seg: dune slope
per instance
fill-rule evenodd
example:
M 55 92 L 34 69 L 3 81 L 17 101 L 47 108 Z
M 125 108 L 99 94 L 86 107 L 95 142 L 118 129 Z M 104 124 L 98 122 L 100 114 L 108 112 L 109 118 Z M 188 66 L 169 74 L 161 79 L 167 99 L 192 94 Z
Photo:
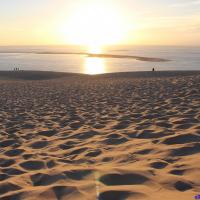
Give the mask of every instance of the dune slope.
M 131 200 L 136 199 L 153 200 L 164 199 L 177 200 L 181 199 L 186 200 L 193 199 L 200 191 L 200 89 L 200 72 L 170 73 L 164 72 L 155 74 L 147 73 L 143 76 L 132 73 L 116 74 L 96 76 L 71 75 L 38 80 L 9 80 L 5 78 L 0 80 L 0 159 L 0 200 L 7 200 L 59 200 L 76 200 L 80 199 L 91 200 L 97 199 L 102 200 Z

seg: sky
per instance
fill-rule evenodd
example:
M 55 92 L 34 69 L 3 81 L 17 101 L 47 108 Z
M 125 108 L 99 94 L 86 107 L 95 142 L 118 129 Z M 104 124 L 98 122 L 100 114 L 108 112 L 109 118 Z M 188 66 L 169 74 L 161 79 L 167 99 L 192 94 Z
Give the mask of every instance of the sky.
M 200 0 L 0 0 L 0 45 L 55 45 L 92 43 L 99 44 L 118 44 L 153 45 L 200 45 Z

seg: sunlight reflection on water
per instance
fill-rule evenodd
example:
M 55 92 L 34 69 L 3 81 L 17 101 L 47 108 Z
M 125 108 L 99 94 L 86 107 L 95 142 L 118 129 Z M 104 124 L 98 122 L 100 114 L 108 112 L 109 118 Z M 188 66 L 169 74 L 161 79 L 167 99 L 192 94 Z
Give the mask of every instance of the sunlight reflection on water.
M 195 47 L 153 46 L 113 46 L 101 48 L 100 52 L 97 47 L 88 50 L 88 47 L 66 46 L 38 46 L 22 47 L 18 46 L 16 47 L 0 47 L 0 70 L 13 70 L 14 67 L 19 67 L 23 70 L 32 70 L 55 71 L 67 72 L 76 73 L 87 73 L 91 74 L 108 73 L 118 72 L 139 71 L 150 71 L 153 67 L 160 71 L 167 70 L 200 70 L 200 47 Z M 105 54 L 124 55 L 150 57 L 163 58 L 171 60 L 170 62 L 145 62 L 132 59 L 108 58 L 102 58 L 88 57 L 84 55 L 66 54 L 59 54 L 56 52 L 65 52 L 74 53 L 84 52 L 96 54 L 100 53 Z M 47 54 L 29 53 L 32 52 L 52 52 L 52 54 Z
M 92 74 L 90 75 L 99 74 L 106 73 L 106 69 L 105 60 L 102 58 L 86 57 L 85 60 L 84 73 L 87 74 Z
M 106 73 L 107 72 L 106 69 L 105 59 L 101 58 L 91 57 L 85 57 L 84 69 L 84 73 L 87 74 L 93 75 L 98 74 Z M 102 48 L 99 46 L 90 46 L 89 49 L 88 53 L 93 53 L 97 54 L 102 53 Z

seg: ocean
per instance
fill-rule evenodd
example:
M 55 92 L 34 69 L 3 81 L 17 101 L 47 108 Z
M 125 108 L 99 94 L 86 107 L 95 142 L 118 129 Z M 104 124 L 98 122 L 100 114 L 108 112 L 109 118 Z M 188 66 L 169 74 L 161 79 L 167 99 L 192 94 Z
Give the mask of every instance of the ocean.
M 85 55 L 85 53 L 97 53 L 88 50 L 87 47 L 77 46 L 73 46 L 14 46 L 0 47 L 0 70 L 13 70 L 16 66 L 22 70 L 34 70 L 51 71 L 70 72 L 77 73 L 94 74 L 118 72 L 139 71 L 148 71 L 154 68 L 161 71 L 181 70 L 200 70 L 200 47 L 167 46 L 130 46 L 126 45 L 110 46 L 102 48 L 98 54 L 103 54 L 103 56 L 99 57 Z M 127 57 L 125 56 L 135 56 L 151 58 L 160 58 L 169 60 L 165 62 L 147 61 L 142 61 Z M 104 55 L 115 55 L 113 56 L 106 56 Z

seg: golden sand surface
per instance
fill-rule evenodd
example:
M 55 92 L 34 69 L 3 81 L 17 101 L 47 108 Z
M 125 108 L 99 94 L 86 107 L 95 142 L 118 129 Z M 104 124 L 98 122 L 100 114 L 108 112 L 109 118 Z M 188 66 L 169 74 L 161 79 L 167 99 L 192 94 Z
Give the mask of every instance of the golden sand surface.
M 132 200 L 159 200 L 163 199 L 178 200 L 190 200 L 200 193 L 200 72 L 157 72 L 121 73 L 93 76 L 74 74 L 43 72 L 0 72 L 0 200 L 7 200 Z

